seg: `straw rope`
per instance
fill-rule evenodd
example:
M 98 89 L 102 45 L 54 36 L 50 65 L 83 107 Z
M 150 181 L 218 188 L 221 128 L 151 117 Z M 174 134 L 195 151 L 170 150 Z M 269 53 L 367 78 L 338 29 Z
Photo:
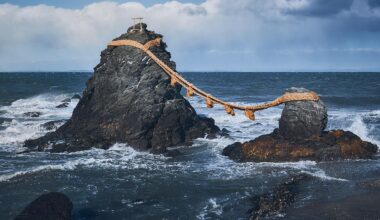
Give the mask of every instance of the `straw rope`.
M 171 77 L 170 83 L 173 87 L 177 84 L 179 84 L 187 89 L 186 96 L 190 97 L 194 95 L 197 95 L 205 99 L 206 105 L 208 108 L 212 108 L 215 104 L 219 104 L 224 106 L 226 113 L 234 116 L 235 114 L 234 110 L 240 110 L 244 111 L 246 117 L 252 120 L 255 120 L 254 112 L 276 106 L 287 102 L 294 101 L 319 101 L 319 96 L 314 92 L 309 92 L 287 93 L 281 96 L 270 102 L 265 103 L 251 106 L 241 106 L 226 102 L 219 99 L 209 94 L 198 88 L 189 82 L 178 73 L 172 69 L 163 62 L 149 50 L 150 47 L 155 46 L 159 46 L 161 42 L 161 38 L 157 38 L 148 42 L 143 44 L 133 40 L 121 40 L 111 41 L 107 46 L 131 46 L 142 50 L 158 65 Z

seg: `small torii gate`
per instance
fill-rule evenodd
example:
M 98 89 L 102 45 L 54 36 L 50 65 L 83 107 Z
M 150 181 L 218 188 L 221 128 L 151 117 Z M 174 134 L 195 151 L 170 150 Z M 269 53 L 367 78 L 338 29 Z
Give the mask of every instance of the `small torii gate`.
M 134 22 L 133 28 L 129 31 L 131 32 L 138 31 L 142 32 L 143 30 L 142 23 L 143 17 L 134 17 L 132 18 L 131 18 Z M 136 28 L 137 24 L 139 24 L 139 28 Z

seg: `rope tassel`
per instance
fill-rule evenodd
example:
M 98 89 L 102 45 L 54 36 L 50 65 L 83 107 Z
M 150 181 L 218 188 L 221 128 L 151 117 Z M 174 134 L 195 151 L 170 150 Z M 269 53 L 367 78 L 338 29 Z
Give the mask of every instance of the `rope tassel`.
M 251 120 L 254 121 L 255 119 L 254 111 L 253 110 L 245 109 L 245 116 Z
M 177 82 L 176 78 L 172 76 L 171 78 L 170 85 L 172 86 L 176 86 Z
M 213 108 L 214 103 L 213 102 L 208 96 L 206 99 L 206 107 L 209 108 Z
M 227 105 L 225 105 L 225 109 L 226 113 L 231 115 L 234 116 L 235 116 L 234 110 L 231 106 Z
M 188 97 L 192 97 L 194 95 L 194 91 L 192 87 L 189 86 L 187 89 L 186 96 Z

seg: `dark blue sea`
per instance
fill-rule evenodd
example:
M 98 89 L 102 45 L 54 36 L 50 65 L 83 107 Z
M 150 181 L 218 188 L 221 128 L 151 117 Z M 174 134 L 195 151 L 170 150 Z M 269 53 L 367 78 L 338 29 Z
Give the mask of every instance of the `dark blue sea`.
M 69 119 L 77 101 L 72 100 L 67 108 L 55 108 L 65 99 L 82 92 L 91 73 L 69 72 L 41 72 L 25 73 L 0 73 L 0 219 L 12 219 L 30 202 L 43 193 L 53 191 L 63 192 L 70 197 L 74 205 L 74 219 L 244 219 L 248 217 L 247 211 L 252 207 L 251 197 L 267 192 L 293 174 L 305 173 L 315 177 L 312 182 L 298 195 L 295 205 L 297 207 L 337 200 L 357 193 L 355 186 L 358 182 L 380 177 L 380 159 L 378 155 L 374 160 L 360 160 L 325 162 L 304 161 L 289 163 L 236 163 L 221 155 L 222 148 L 236 141 L 245 141 L 270 132 L 277 127 L 283 105 L 258 112 L 254 122 L 248 120 L 239 111 L 235 117 L 225 115 L 223 108 L 218 106 L 208 110 L 201 99 L 194 97 L 189 100 L 198 113 L 214 118 L 217 125 L 230 131 L 230 137 L 221 137 L 211 140 L 200 138 L 190 147 L 176 146 L 183 154 L 178 157 L 172 158 L 135 151 L 125 143 L 116 144 L 108 150 L 93 149 L 81 152 L 55 154 L 40 152 L 21 154 L 16 153 L 24 150 L 22 146 L 25 140 L 43 136 L 47 131 L 40 125 L 51 120 Z M 352 131 L 365 140 L 370 141 L 380 146 L 380 73 L 273 73 L 198 72 L 183 74 L 189 81 L 215 96 L 228 101 L 241 104 L 253 104 L 270 101 L 283 93 L 284 89 L 291 87 L 304 87 L 317 92 L 328 107 L 329 120 L 328 129 L 342 129 Z M 33 118 L 24 116 L 25 112 L 40 111 L 42 116 Z M 284 219 L 288 216 L 277 216 Z

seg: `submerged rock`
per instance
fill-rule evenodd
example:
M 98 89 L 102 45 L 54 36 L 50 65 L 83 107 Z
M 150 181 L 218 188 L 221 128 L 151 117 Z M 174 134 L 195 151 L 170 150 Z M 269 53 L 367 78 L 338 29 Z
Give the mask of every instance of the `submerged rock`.
M 56 129 L 60 126 L 65 122 L 67 121 L 65 120 L 57 120 L 53 121 L 50 121 L 45 123 L 41 125 L 41 127 L 47 130 L 52 130 Z
M 65 194 L 57 192 L 51 192 L 42 195 L 30 203 L 14 220 L 38 220 L 42 219 L 47 220 L 67 220 L 71 219 L 71 213 L 73 208 L 73 204 L 70 200 Z
M 27 112 L 23 114 L 23 116 L 28 117 L 38 117 L 43 113 L 39 112 Z
M 65 108 L 69 106 L 69 103 L 68 102 L 64 102 L 64 103 L 57 105 L 56 108 Z
M 54 152 L 85 150 L 92 147 L 107 148 L 117 142 L 127 143 L 136 149 L 149 150 L 156 153 L 163 153 L 170 146 L 189 144 L 193 139 L 207 135 L 211 136 L 219 131 L 212 119 L 198 116 L 190 104 L 180 93 L 181 86 L 171 86 L 169 76 L 141 50 L 130 46 L 124 46 L 114 47 L 110 46 L 101 53 L 101 62 L 95 67 L 93 76 L 88 80 L 86 88 L 81 99 L 76 107 L 70 120 L 56 131 L 35 140 L 29 140 L 25 142 L 25 146 L 33 149 L 42 150 L 50 149 Z M 143 24 L 143 32 L 129 32 L 117 38 L 135 40 L 143 44 L 149 41 L 162 36 L 146 29 L 147 25 Z M 156 56 L 170 67 L 175 69 L 175 63 L 170 60 L 170 53 L 166 51 L 166 44 L 162 42 L 159 46 L 149 48 Z
M 315 102 L 311 101 L 296 101 L 286 103 L 280 120 L 280 124 L 279 128 L 274 130 L 271 134 L 263 135 L 253 140 L 243 143 L 237 142 L 226 147 L 223 151 L 223 155 L 227 156 L 234 160 L 241 162 L 253 161 L 258 162 L 266 161 L 279 162 L 283 161 L 314 160 L 320 161 L 323 160 L 348 159 L 371 158 L 377 151 L 377 146 L 371 143 L 362 140 L 356 135 L 351 132 L 342 130 L 324 131 L 327 123 L 327 111 L 322 101 Z M 286 91 L 289 92 L 306 91 L 303 89 L 293 89 Z
M 306 175 L 301 175 L 292 177 L 288 180 L 278 186 L 271 192 L 261 195 L 253 197 L 252 200 L 254 206 L 249 212 L 250 215 L 249 220 L 256 220 L 264 218 L 273 217 L 284 214 L 286 208 L 290 206 L 295 200 L 295 198 L 298 193 L 298 186 L 300 182 L 305 180 L 309 177 Z

